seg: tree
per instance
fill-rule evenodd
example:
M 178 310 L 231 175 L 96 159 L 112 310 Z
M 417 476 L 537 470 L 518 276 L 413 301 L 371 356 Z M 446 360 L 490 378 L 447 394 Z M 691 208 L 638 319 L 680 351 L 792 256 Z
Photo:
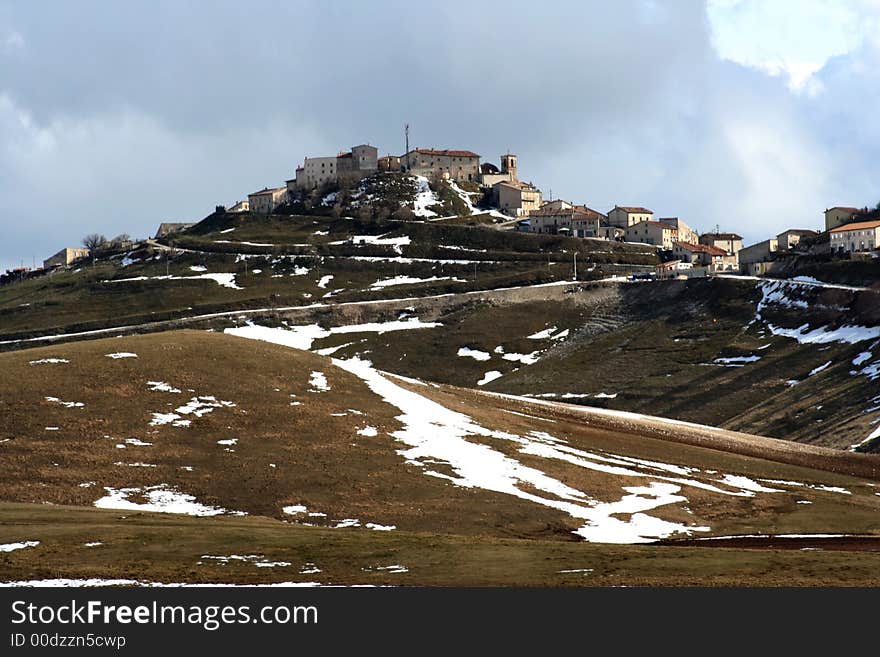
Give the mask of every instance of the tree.
M 114 247 L 121 247 L 131 241 L 130 235 L 126 233 L 122 233 L 113 238 L 109 243 Z
M 397 220 L 402 221 L 411 221 L 415 218 L 415 214 L 412 209 L 405 205 L 404 205 L 399 208 L 393 212 L 392 217 Z
M 82 240 L 83 246 L 93 252 L 103 247 L 107 242 L 106 236 L 99 234 L 88 234 Z

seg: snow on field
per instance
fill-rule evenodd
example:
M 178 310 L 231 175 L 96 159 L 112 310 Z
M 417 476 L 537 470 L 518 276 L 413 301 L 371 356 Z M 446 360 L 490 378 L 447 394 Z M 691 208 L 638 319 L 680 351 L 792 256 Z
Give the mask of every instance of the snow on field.
M 267 561 L 264 555 L 260 554 L 244 555 L 239 555 L 233 554 L 231 555 L 202 555 L 201 559 L 214 561 L 219 563 L 226 564 L 232 561 L 239 561 L 252 564 L 258 567 L 288 567 L 292 565 L 291 562 L 281 561 Z M 198 562 L 200 565 L 202 562 Z
M 324 373 L 317 371 L 312 371 L 310 375 L 309 382 L 313 392 L 325 392 L 331 389 L 327 381 L 327 379 Z
M 482 379 L 477 382 L 477 385 L 483 386 L 503 376 L 501 372 L 496 370 L 492 370 L 485 373 Z
M 334 279 L 334 275 L 325 275 L 317 282 L 317 286 L 322 289 L 326 289 L 329 282 Z
M 440 203 L 440 199 L 430 188 L 429 182 L 427 178 L 423 176 L 414 176 L 417 186 L 417 193 L 414 202 L 414 213 L 416 216 L 428 218 L 437 216 L 437 213 L 427 208 L 430 206 Z
M 468 441 L 467 436 L 493 437 L 518 443 L 522 453 L 580 461 L 578 451 L 558 443 L 557 439 L 528 438 L 500 431 L 489 430 L 475 423 L 468 417 L 394 384 L 374 369 L 369 362 L 355 358 L 345 361 L 334 360 L 336 365 L 362 378 L 373 391 L 402 412 L 398 418 L 405 426 L 391 435 L 409 447 L 398 452 L 409 462 L 421 465 L 427 475 L 448 479 L 456 485 L 468 488 L 481 488 L 510 495 L 560 510 L 588 522 L 576 532 L 587 540 L 611 542 L 642 542 L 674 533 L 707 529 L 683 526 L 648 516 L 643 513 L 656 507 L 687 499 L 676 494 L 681 488 L 673 483 L 651 482 L 646 486 L 625 488 L 627 495 L 617 502 L 602 503 L 573 488 L 486 445 Z M 450 475 L 431 469 L 436 462 L 447 463 L 455 474 Z M 628 523 L 613 516 L 627 513 L 632 514 Z M 647 475 L 619 468 L 613 469 L 639 476 Z M 609 467 L 591 462 L 596 469 Z M 526 490 L 520 489 L 519 484 L 525 484 Z
M 212 516 L 224 514 L 239 515 L 247 515 L 242 512 L 235 512 L 220 508 L 203 505 L 195 501 L 195 497 L 172 489 L 165 484 L 142 488 L 134 487 L 117 489 L 110 487 L 103 487 L 107 494 L 93 503 L 96 508 L 119 509 L 138 511 L 181 514 L 195 516 Z M 148 501 L 140 503 L 130 501 L 129 496 L 140 495 Z
M 113 359 L 137 358 L 139 356 L 137 354 L 129 352 L 118 352 L 114 353 L 106 354 L 106 357 Z
M 283 512 L 290 515 L 296 515 L 306 513 L 308 507 L 301 505 L 290 505 L 282 508 Z
M 600 392 L 593 395 L 596 398 L 603 399 L 601 398 L 613 399 L 617 397 L 619 393 L 613 393 L 609 394 L 609 393 Z
M 207 272 L 207 268 L 205 266 L 199 265 L 194 265 L 189 267 L 190 270 L 196 272 Z
M 756 309 L 756 319 L 764 323 L 772 334 L 797 340 L 801 344 L 826 344 L 835 342 L 840 343 L 856 344 L 864 341 L 877 339 L 880 335 L 880 326 L 869 327 L 856 325 L 843 325 L 835 329 L 826 326 L 822 326 L 811 329 L 808 322 L 794 329 L 776 326 L 764 320 L 762 316 L 764 310 L 771 304 L 801 310 L 810 308 L 810 304 L 802 300 L 791 298 L 790 293 L 792 288 L 789 281 L 769 281 L 765 280 L 758 283 L 757 287 L 762 293 L 762 298 L 758 303 Z
M 134 446 L 152 446 L 153 443 L 142 441 L 136 438 L 129 438 L 124 440 L 124 443 Z
M 329 356 L 342 349 L 350 346 L 356 343 L 354 342 L 348 342 L 343 344 L 331 347 L 320 349 L 315 350 L 315 354 L 316 353 L 323 356 Z
M 728 367 L 742 367 L 746 364 L 761 360 L 761 356 L 752 355 L 748 356 L 726 357 L 713 359 L 713 364 L 716 364 Z
M 31 541 L 17 542 L 16 543 L 0 544 L 0 552 L 11 552 L 17 550 L 33 547 L 40 545 L 40 541 L 32 540 Z
M 392 564 L 394 565 L 382 566 L 378 566 L 373 569 L 367 568 L 363 569 L 368 571 L 371 570 L 382 571 L 394 574 L 406 573 L 410 571 L 408 568 L 402 565 L 398 564 Z
M 479 361 L 487 361 L 491 359 L 491 354 L 483 351 L 477 350 L 465 346 L 460 348 L 457 353 L 457 356 L 462 357 L 469 357 Z
M 396 529 L 396 525 L 383 525 L 376 523 L 366 523 L 364 527 L 377 531 L 390 531 Z
M 231 244 L 237 246 L 243 245 L 247 246 L 266 247 L 271 247 L 275 245 L 271 243 L 260 243 L 245 241 L 214 240 L 214 243 L 223 244 Z
M 528 354 L 510 353 L 506 353 L 501 357 L 505 360 L 515 362 L 519 362 L 526 365 L 530 365 L 536 363 L 539 359 L 541 351 L 534 351 Z
M 392 331 L 431 328 L 442 326 L 439 322 L 421 322 L 417 317 L 404 320 L 395 320 L 379 323 L 371 323 L 341 326 L 325 329 L 316 324 L 281 328 L 263 327 L 249 322 L 246 326 L 227 329 L 223 332 L 241 337 L 266 341 L 302 350 L 309 350 L 315 340 L 322 339 L 334 334 L 340 334 L 370 332 L 381 334 Z
M 64 406 L 68 408 L 80 407 L 84 407 L 86 405 L 82 402 L 76 402 L 64 401 L 56 397 L 46 396 L 45 400 L 49 402 L 58 404 Z
M 540 340 L 546 339 L 557 340 L 567 338 L 570 332 L 570 329 L 565 329 L 556 333 L 557 329 L 555 325 L 540 331 L 526 337 L 529 339 Z
M 229 446 L 237 445 L 238 439 L 233 438 L 231 439 L 223 439 L 216 441 L 216 444 L 220 445 Z
M 158 466 L 154 464 L 145 463 L 141 462 L 126 463 L 120 461 L 113 464 L 117 466 L 132 467 L 138 467 L 155 468 Z
M 734 475 L 726 474 L 720 481 L 724 484 L 740 488 L 744 490 L 748 490 L 756 492 L 784 492 L 778 489 L 768 488 L 747 477 L 739 475 Z
M 333 528 L 342 528 L 359 527 L 361 524 L 358 519 L 352 519 L 350 518 L 337 521 Z
M 48 426 L 44 428 L 44 430 L 49 431 L 56 431 L 60 430 L 60 428 L 56 426 Z
M 565 441 L 543 432 L 533 432 L 526 436 L 484 428 L 467 416 L 398 385 L 372 367 L 370 362 L 356 357 L 348 360 L 333 359 L 335 365 L 359 377 L 382 399 L 401 410 L 397 418 L 404 426 L 390 435 L 405 446 L 397 452 L 409 463 L 420 466 L 426 475 L 441 478 L 465 488 L 479 488 L 509 495 L 562 511 L 584 523 L 575 533 L 589 541 L 621 543 L 645 542 L 677 534 L 687 534 L 710 529 L 662 520 L 647 513 L 660 507 L 688 502 L 681 489 L 688 487 L 726 496 L 745 497 L 783 492 L 763 485 L 747 477 L 604 453 L 595 453 L 572 447 Z M 638 485 L 621 486 L 622 495 L 617 501 L 602 501 L 508 455 L 487 445 L 475 441 L 482 437 L 511 441 L 520 454 L 563 462 L 584 469 L 622 478 L 641 479 Z M 595 412 L 636 419 L 649 419 L 684 426 L 692 426 L 685 422 L 652 418 L 632 413 L 595 408 Z M 252 331 L 250 337 L 278 342 L 274 333 L 285 329 L 273 329 L 269 332 Z M 336 527 L 362 526 L 358 519 L 336 521 Z M 447 465 L 452 472 L 437 470 L 437 464 Z
M 62 358 L 46 358 L 42 359 L 29 361 L 29 365 L 48 364 L 52 364 L 69 363 L 70 361 L 66 359 Z
M 236 273 L 204 273 L 194 276 L 184 276 L 164 275 L 148 277 L 143 276 L 121 279 L 105 280 L 106 283 L 120 283 L 150 280 L 202 280 L 200 279 L 212 280 L 224 287 L 235 289 L 244 289 L 236 284 L 235 279 Z
M 328 244 L 333 245 L 341 245 L 350 243 L 357 244 L 363 244 L 381 246 L 391 246 L 396 254 L 402 254 L 402 247 L 411 244 L 411 238 L 407 235 L 396 237 L 374 236 L 366 235 L 356 235 L 350 237 L 346 240 L 335 241 Z
M 455 245 L 438 245 L 439 248 L 461 251 L 483 253 L 487 253 L 489 249 L 479 249 L 461 246 Z
M 213 412 L 216 408 L 231 407 L 236 407 L 235 403 L 229 401 L 217 400 L 215 396 L 210 395 L 204 396 L 192 397 L 189 402 L 177 408 L 171 413 L 154 412 L 149 426 L 161 426 L 167 424 L 174 426 L 190 426 L 191 420 L 181 418 L 184 415 L 192 415 L 198 418 L 206 414 Z
M 233 227 L 231 228 L 230 228 L 219 231 L 220 234 L 227 234 L 234 231 L 237 228 Z
M 95 541 L 91 542 L 84 543 L 84 547 L 89 547 L 89 548 L 101 546 L 103 545 L 103 542 L 99 541 Z
M 166 382 L 160 381 L 147 381 L 147 385 L 149 386 L 151 391 L 174 393 L 181 393 L 181 390 L 172 386 Z
M 379 434 L 376 428 L 372 426 L 367 426 L 357 430 L 357 434 L 366 437 L 375 437 Z
M 828 368 L 832 363 L 834 361 L 827 361 L 827 362 L 811 370 L 808 376 L 812 376 L 821 372 Z
M 868 351 L 862 351 L 852 361 L 853 366 L 859 366 L 872 358 L 872 352 Z
M 369 287 L 372 289 L 382 289 L 389 286 L 404 285 L 448 280 L 454 282 L 465 282 L 464 280 L 453 276 L 439 277 L 434 276 L 427 278 L 421 278 L 401 275 L 395 277 L 378 280 Z

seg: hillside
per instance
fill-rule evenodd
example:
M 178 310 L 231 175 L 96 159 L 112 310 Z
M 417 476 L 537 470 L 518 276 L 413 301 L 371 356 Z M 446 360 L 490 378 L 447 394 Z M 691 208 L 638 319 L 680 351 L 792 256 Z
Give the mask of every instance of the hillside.
M 384 375 L 362 359 L 331 358 L 302 350 L 309 337 L 283 328 L 242 327 L 236 335 L 191 331 L 75 342 L 0 354 L 5 377 L 0 382 L 0 469 L 0 542 L 40 542 L 0 557 L 0 578 L 22 580 L 56 577 L 96 577 L 162 581 L 299 581 L 341 583 L 582 584 L 586 571 L 603 583 L 756 582 L 772 569 L 774 583 L 846 582 L 852 573 L 873 577 L 874 552 L 856 558 L 848 575 L 835 572 L 836 553 L 803 554 L 796 548 L 818 542 L 832 550 L 851 549 L 813 534 L 872 535 L 880 502 L 874 482 L 861 470 L 872 457 L 782 447 L 771 459 L 745 455 L 755 438 L 695 427 L 681 430 L 703 443 L 675 441 L 642 418 L 583 416 L 580 408 L 498 397 Z M 781 556 L 774 552 L 694 547 L 661 541 L 744 534 L 809 535 L 788 539 L 796 549 Z M 413 320 L 347 329 L 351 339 L 382 331 L 398 338 L 435 330 Z M 585 542 L 639 545 L 573 549 Z M 505 569 L 484 565 L 499 558 Z
M 571 278 L 574 253 L 579 253 L 579 279 L 590 280 L 621 273 L 650 269 L 657 260 L 655 250 L 641 245 L 611 244 L 550 236 L 528 235 L 487 228 L 425 223 L 388 222 L 382 225 L 367 221 L 308 216 L 213 215 L 187 233 L 170 237 L 134 252 L 122 253 L 47 276 L 0 287 L 0 342 L 46 334 L 76 332 L 233 310 L 339 302 L 468 291 L 538 283 Z

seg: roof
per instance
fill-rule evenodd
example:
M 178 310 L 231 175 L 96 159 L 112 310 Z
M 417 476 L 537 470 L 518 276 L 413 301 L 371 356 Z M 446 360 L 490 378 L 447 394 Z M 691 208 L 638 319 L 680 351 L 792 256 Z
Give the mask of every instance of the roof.
M 812 230 L 808 229 L 790 229 L 777 234 L 780 235 L 792 234 L 799 235 L 814 235 L 818 234 L 817 231 Z
M 430 149 L 417 149 L 409 152 L 413 152 L 421 154 L 439 156 L 444 156 L 477 158 L 481 157 L 477 154 L 468 150 L 452 150 L 446 149 L 442 150 Z
M 592 219 L 607 219 L 606 215 L 593 209 L 583 205 L 577 205 L 572 208 L 568 211 L 573 211 L 575 215 L 586 216 Z
M 702 238 L 709 238 L 717 240 L 742 240 L 741 236 L 735 233 L 705 233 L 700 236 Z
M 728 255 L 727 251 L 713 246 L 701 244 L 695 244 L 678 241 L 673 242 L 674 246 L 693 252 L 698 252 L 705 253 L 712 255 L 724 256 Z
M 502 185 L 519 189 L 522 189 L 530 191 L 539 191 L 533 184 L 520 181 L 505 181 L 496 182 L 494 186 Z
M 286 187 L 278 187 L 276 188 L 265 188 L 262 190 L 250 194 L 247 196 L 270 195 L 282 191 L 286 191 Z
M 634 228 L 643 224 L 646 224 L 654 226 L 659 226 L 665 229 L 670 230 L 674 230 L 668 223 L 656 220 L 643 220 L 632 225 L 628 228 Z
M 857 213 L 862 212 L 863 209 L 859 208 L 844 206 L 836 206 L 826 209 L 826 212 L 832 210 L 841 210 L 848 211 L 852 213 Z
M 652 210 L 643 207 L 631 206 L 615 206 L 615 209 L 619 209 L 624 211 L 628 213 L 649 214 L 653 214 Z
M 847 224 L 831 229 L 829 232 L 834 233 L 875 228 L 880 227 L 880 220 L 874 220 L 872 221 L 866 221 Z
M 576 205 L 566 208 L 557 208 L 547 207 L 551 201 L 542 205 L 540 209 L 531 211 L 529 216 L 570 216 L 573 218 L 579 217 L 581 218 L 588 217 L 592 219 L 607 219 L 605 215 L 586 206 L 582 205 Z M 496 184 L 504 184 L 502 181 Z
M 499 168 L 493 164 L 489 162 L 482 162 L 480 168 L 481 168 L 481 172 L 485 174 L 500 173 Z
M 337 154 L 337 159 L 347 158 L 351 158 L 353 154 L 349 151 L 350 152 L 341 152 Z

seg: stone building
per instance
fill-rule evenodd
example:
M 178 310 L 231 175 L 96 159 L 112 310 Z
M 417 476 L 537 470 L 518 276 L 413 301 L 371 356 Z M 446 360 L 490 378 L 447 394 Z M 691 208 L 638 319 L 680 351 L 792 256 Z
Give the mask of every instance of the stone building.
M 161 222 L 154 237 L 159 238 L 171 234 L 183 231 L 189 229 L 196 224 L 192 222 Z
M 265 188 L 257 192 L 248 195 L 248 200 L 250 212 L 258 214 L 271 214 L 274 210 L 277 207 L 287 199 L 287 187 L 280 187 L 276 188 Z
M 516 217 L 528 216 L 532 211 L 538 210 L 541 206 L 541 191 L 531 184 L 517 181 L 503 181 L 495 184 L 493 190 L 498 208 L 504 213 Z
M 295 178 L 291 181 L 287 181 L 289 189 L 292 181 L 294 188 L 302 190 L 312 189 L 323 185 L 329 182 L 337 182 L 337 156 L 330 157 L 306 157 L 302 166 L 297 168 Z
M 672 249 L 674 257 L 684 263 L 704 267 L 711 271 L 733 271 L 737 268 L 736 256 L 729 254 L 724 250 L 713 246 L 675 241 Z
M 672 239 L 695 244 L 699 242 L 699 238 L 698 233 L 682 220 L 677 217 L 666 217 L 664 218 L 658 218 L 657 221 L 666 224 L 674 229 L 674 235 Z
M 468 181 L 476 182 L 480 177 L 480 168 L 479 155 L 469 150 L 449 150 L 421 149 L 416 148 L 401 156 L 401 165 L 403 170 L 414 175 L 424 176 L 430 179 L 441 179 L 446 178 L 455 180 L 459 182 Z
M 825 230 L 829 231 L 839 226 L 853 221 L 858 215 L 865 210 L 853 207 L 836 206 L 831 208 L 827 208 L 824 212 L 825 224 Z
M 480 182 L 485 187 L 493 187 L 500 182 L 518 182 L 517 160 L 517 156 L 513 154 L 508 153 L 500 156 L 501 169 L 490 163 L 486 162 L 480 165 Z
M 806 229 L 789 229 L 777 235 L 777 247 L 779 251 L 787 251 L 791 250 L 804 238 L 814 238 L 819 234 L 815 231 Z
M 65 248 L 43 261 L 43 268 L 48 269 L 55 267 L 67 266 L 80 259 L 90 256 L 90 250 L 86 248 Z
M 848 253 L 866 252 L 873 251 L 880 246 L 880 219 L 871 221 L 857 222 L 839 226 L 830 230 L 830 244 L 831 252 L 839 254 Z
M 743 238 L 739 235 L 735 233 L 726 233 L 717 232 L 713 233 L 704 233 L 699 238 L 699 243 L 723 249 L 730 254 L 737 254 L 743 247 Z
M 677 237 L 677 230 L 670 224 L 659 221 L 649 221 L 645 220 L 632 225 L 625 229 L 625 241 L 654 245 L 659 247 L 664 250 L 671 250 Z
M 610 225 L 626 229 L 633 225 L 642 221 L 650 221 L 654 220 L 654 215 L 652 211 L 643 207 L 623 206 L 616 206 L 608 213 L 608 221 Z
M 378 169 L 378 149 L 368 144 L 361 145 L 352 147 L 351 151 L 339 154 L 336 159 L 336 173 L 338 182 L 351 184 L 376 173 Z

